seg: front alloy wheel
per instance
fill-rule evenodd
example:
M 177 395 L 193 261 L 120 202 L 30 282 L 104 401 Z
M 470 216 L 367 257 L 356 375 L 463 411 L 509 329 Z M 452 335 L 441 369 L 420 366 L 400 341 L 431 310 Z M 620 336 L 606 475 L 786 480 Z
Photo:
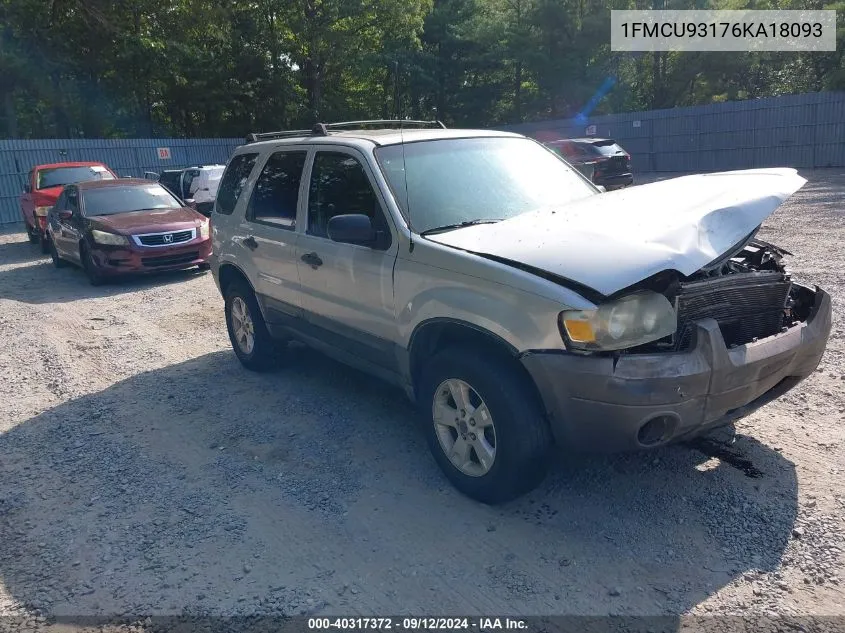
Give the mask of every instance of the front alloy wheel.
M 487 474 L 493 466 L 496 456 L 496 437 L 495 426 L 487 406 L 479 395 L 468 383 L 458 379 L 447 379 L 438 386 L 434 399 L 432 413 L 436 434 L 441 447 L 452 464 L 459 470 L 468 476 L 477 477 Z
M 455 487 L 466 495 L 485 503 L 498 503 L 510 500 L 536 487 L 545 475 L 552 438 L 541 404 L 529 378 L 514 359 L 482 349 L 466 346 L 453 346 L 439 352 L 424 365 L 417 392 L 425 417 L 424 423 L 429 446 L 438 465 Z

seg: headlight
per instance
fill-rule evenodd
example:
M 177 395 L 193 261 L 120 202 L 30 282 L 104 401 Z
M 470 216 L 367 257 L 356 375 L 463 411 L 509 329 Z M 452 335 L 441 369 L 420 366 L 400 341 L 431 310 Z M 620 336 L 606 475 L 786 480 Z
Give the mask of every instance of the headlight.
M 49 211 L 53 206 L 36 206 L 34 212 L 36 216 L 43 217 L 47 216 Z
M 210 223 L 206 220 L 200 224 L 199 230 L 200 238 L 203 239 L 208 239 L 210 232 L 209 227 Z
M 674 334 L 677 328 L 677 316 L 675 310 L 666 297 L 652 291 L 643 291 L 606 303 L 593 310 L 565 311 L 560 314 L 560 326 L 567 343 L 575 348 L 585 350 L 605 351 L 618 350 L 638 346 Z
M 128 244 L 128 239 L 124 236 L 94 229 L 90 232 L 95 243 L 106 245 L 123 245 Z

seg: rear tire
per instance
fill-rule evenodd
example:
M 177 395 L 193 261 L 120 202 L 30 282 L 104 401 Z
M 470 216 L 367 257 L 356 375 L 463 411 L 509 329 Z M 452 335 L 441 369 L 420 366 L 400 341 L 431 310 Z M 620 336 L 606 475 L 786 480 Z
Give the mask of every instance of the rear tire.
M 104 278 L 98 269 L 88 248 L 83 243 L 80 247 L 80 259 L 84 271 L 89 281 L 92 286 L 101 286 L 104 282 Z
M 432 358 L 422 372 L 419 394 L 428 442 L 433 455 L 441 469 L 454 486 L 469 497 L 488 504 L 495 504 L 511 500 L 535 488 L 546 475 L 552 439 L 549 427 L 538 398 L 529 380 L 512 361 L 468 347 L 458 347 L 441 351 Z
M 236 280 L 225 287 L 225 319 L 232 348 L 243 366 L 252 371 L 266 371 L 275 366 L 277 346 L 268 330 L 254 293 L 246 281 Z
M 56 268 L 63 268 L 66 266 L 66 262 L 60 257 L 58 253 L 53 240 L 50 240 L 50 253 L 53 263 Z

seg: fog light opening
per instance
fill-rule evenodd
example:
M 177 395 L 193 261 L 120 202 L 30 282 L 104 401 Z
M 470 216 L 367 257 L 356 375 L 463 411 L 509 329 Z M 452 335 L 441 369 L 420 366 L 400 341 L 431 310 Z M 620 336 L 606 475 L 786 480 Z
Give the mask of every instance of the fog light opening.
M 638 432 L 637 439 L 641 446 L 648 447 L 655 446 L 666 442 L 673 436 L 674 430 L 677 425 L 678 421 L 675 416 L 667 415 L 658 415 L 645 422 L 640 428 Z

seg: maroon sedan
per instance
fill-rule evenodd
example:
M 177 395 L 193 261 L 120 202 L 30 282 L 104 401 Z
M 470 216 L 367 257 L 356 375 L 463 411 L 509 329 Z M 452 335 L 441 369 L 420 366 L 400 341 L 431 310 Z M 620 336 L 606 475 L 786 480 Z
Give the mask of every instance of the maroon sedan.
M 195 210 L 187 208 L 160 184 L 141 179 L 118 179 L 78 183 L 66 186 L 48 215 L 48 233 L 52 258 L 57 268 L 69 261 L 82 266 L 92 284 L 98 285 L 107 277 L 130 273 L 142 273 L 198 267 L 207 271 L 211 247 L 209 220 Z

